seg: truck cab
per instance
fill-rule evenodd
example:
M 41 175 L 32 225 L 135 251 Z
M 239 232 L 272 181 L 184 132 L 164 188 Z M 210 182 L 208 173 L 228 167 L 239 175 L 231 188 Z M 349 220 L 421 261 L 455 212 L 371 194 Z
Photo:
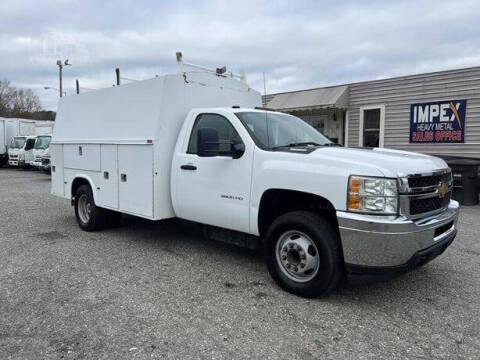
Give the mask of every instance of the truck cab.
M 29 164 L 33 155 L 33 149 L 35 144 L 36 136 L 15 136 L 12 140 L 9 147 L 8 151 L 8 155 L 9 159 L 8 162 L 9 166 L 25 168 L 28 168 Z
M 451 171 L 443 160 L 431 156 L 387 149 L 348 149 L 335 144 L 300 119 L 290 115 L 263 110 L 230 108 L 226 109 L 195 109 L 189 114 L 179 135 L 172 164 L 172 202 L 177 217 L 261 237 L 270 274 L 288 291 L 304 295 L 314 294 L 321 289 L 325 290 L 337 282 L 336 276 L 343 274 L 353 283 L 392 277 L 424 264 L 443 252 L 453 240 L 457 231 L 458 203 L 451 200 L 452 182 Z M 318 272 L 330 275 L 314 290 L 305 284 L 318 282 Z
M 51 135 L 38 135 L 32 153 L 32 157 L 33 157 L 29 163 L 31 166 L 39 170 L 43 170 L 44 166 L 42 163 L 42 158 L 49 158 L 49 151 L 51 139 Z

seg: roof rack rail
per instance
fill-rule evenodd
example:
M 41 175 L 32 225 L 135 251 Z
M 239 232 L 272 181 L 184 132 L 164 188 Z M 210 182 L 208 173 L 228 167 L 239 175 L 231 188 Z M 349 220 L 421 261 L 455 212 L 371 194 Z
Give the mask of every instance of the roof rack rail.
M 257 110 L 273 111 L 278 112 L 278 110 L 270 108 L 265 107 L 261 107 L 257 106 L 253 108 Z
M 183 55 L 180 51 L 176 53 L 176 58 L 181 70 L 185 66 L 194 68 L 214 74 L 218 76 L 225 77 L 239 78 L 242 82 L 246 82 L 246 76 L 243 70 L 238 74 L 232 72 L 227 70 L 225 66 L 218 68 L 213 69 L 200 65 L 189 63 L 183 61 Z M 180 71 L 183 72 L 183 70 Z

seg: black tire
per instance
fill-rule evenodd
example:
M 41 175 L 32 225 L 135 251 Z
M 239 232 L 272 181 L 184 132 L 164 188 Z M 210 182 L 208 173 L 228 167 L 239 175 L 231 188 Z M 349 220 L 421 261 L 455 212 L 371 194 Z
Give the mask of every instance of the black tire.
M 93 195 L 90 186 L 86 185 L 82 185 L 76 190 L 74 205 L 75 209 L 75 213 L 78 224 L 82 230 L 91 232 L 92 231 L 96 231 L 105 228 L 107 220 L 107 210 L 96 206 L 95 204 Z M 81 199 L 85 197 L 85 200 L 90 204 L 88 216 L 88 221 L 85 221 L 80 213 L 82 211 L 79 208 Z
M 268 269 L 272 277 L 278 284 L 283 289 L 293 294 L 305 297 L 314 297 L 328 294 L 338 286 L 343 274 L 343 260 L 337 231 L 334 228 L 326 219 L 314 213 L 306 211 L 296 211 L 282 215 L 274 221 L 268 230 L 264 243 L 264 255 Z M 306 282 L 301 282 L 293 280 L 287 275 L 278 260 L 276 255 L 277 249 L 277 241 L 280 241 L 283 235 L 291 231 L 298 231 L 304 233 L 311 239 L 318 250 L 319 259 L 319 263 L 316 274 Z

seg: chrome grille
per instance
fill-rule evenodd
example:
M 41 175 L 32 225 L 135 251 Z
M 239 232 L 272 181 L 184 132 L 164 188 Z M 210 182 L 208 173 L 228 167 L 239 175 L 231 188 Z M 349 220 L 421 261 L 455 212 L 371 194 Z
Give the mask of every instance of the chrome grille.
M 450 168 L 438 172 L 423 174 L 417 174 L 408 176 L 402 183 L 403 185 L 400 191 L 400 206 L 402 214 L 412 218 L 419 218 L 437 213 L 447 208 L 450 201 L 452 190 L 452 176 Z
M 408 184 L 410 189 L 421 188 L 436 186 L 443 181 L 447 183 L 451 181 L 451 172 L 448 172 L 444 174 L 425 176 L 408 177 Z
M 428 198 L 418 199 L 410 199 L 410 215 L 416 215 L 430 212 L 441 209 L 449 205 L 450 197 L 450 191 L 446 196 L 442 197 L 437 196 Z

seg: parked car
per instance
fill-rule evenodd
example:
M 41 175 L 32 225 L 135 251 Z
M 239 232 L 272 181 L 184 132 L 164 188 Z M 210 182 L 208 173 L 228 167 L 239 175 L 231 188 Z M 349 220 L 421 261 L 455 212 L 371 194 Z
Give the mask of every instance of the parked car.
M 270 274 L 283 289 L 302 296 L 315 296 L 330 293 L 345 276 L 351 281 L 392 277 L 420 266 L 442 253 L 452 242 L 457 232 L 458 203 L 451 200 L 452 176 L 447 164 L 439 158 L 408 152 L 383 149 L 351 149 L 338 146 L 297 117 L 254 107 L 261 105 L 261 95 L 242 82 L 224 75 L 196 72 L 187 72 L 61 98 L 51 146 L 52 193 L 71 200 L 80 229 L 88 231 L 100 230 L 108 223 L 116 223 L 121 213 L 157 220 L 177 217 L 202 224 L 210 237 L 251 248 L 262 248 Z

